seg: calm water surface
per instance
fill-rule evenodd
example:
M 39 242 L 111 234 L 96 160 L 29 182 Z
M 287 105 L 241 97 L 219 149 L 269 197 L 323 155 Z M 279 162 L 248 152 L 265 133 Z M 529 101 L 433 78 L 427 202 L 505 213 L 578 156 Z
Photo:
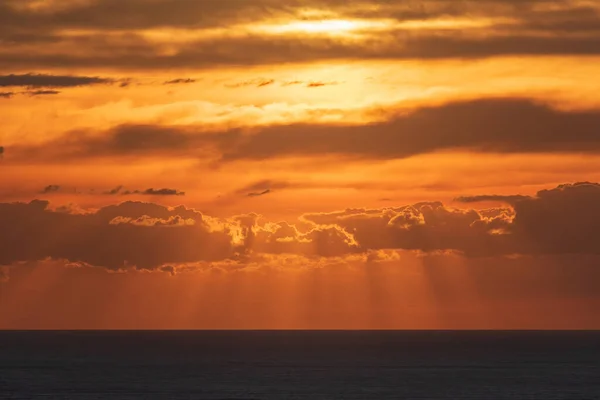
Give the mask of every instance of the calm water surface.
M 565 399 L 600 399 L 600 332 L 274 332 L 187 332 L 0 332 L 0 399 L 371 399 L 531 399 L 542 400 Z

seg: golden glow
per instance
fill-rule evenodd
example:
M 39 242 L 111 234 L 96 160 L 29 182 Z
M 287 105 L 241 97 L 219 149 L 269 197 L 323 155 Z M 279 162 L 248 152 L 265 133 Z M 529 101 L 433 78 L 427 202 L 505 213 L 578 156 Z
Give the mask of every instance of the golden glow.
M 286 24 L 269 26 L 264 27 L 265 32 L 280 33 L 301 32 L 311 34 L 319 33 L 332 34 L 341 34 L 367 27 L 374 26 L 371 24 L 359 21 L 341 20 L 320 20 L 316 21 L 306 21 L 290 22 Z

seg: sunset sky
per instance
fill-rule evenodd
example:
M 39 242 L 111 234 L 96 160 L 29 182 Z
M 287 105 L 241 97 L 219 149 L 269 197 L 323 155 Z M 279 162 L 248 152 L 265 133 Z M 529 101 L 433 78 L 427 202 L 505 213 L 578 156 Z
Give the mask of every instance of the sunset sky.
M 600 329 L 600 91 L 600 0 L 0 0 L 0 329 Z

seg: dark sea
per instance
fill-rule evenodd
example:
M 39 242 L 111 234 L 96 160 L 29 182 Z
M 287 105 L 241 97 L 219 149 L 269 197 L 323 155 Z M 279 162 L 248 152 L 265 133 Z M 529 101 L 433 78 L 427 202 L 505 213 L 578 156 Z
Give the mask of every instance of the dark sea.
M 0 332 L 0 399 L 322 399 L 534 399 L 541 400 L 564 399 L 600 399 L 600 332 L 529 332 L 367 331 L 217 331 L 23 332 Z

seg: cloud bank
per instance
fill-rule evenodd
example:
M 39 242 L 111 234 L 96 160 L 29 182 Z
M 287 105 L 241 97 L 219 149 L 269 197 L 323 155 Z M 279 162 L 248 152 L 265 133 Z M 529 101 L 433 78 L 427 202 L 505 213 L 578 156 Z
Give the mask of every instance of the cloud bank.
M 374 209 L 351 209 L 339 212 L 306 214 L 300 218 L 311 227 L 302 231 L 294 221 L 264 222 L 256 213 L 223 219 L 213 218 L 183 206 L 169 208 L 150 203 L 130 202 L 105 207 L 93 212 L 72 214 L 67 210 L 52 211 L 48 202 L 37 200 L 27 203 L 0 203 L 0 223 L 7 228 L 0 233 L 0 266 L 49 258 L 118 270 L 130 268 L 156 269 L 169 265 L 181 265 L 199 262 L 242 262 L 252 256 L 274 254 L 287 254 L 308 257 L 345 257 L 381 250 L 411 250 L 429 253 L 452 251 L 471 257 L 486 257 L 523 255 L 600 254 L 600 184 L 588 182 L 564 185 L 538 192 L 535 197 L 523 197 L 513 201 L 512 208 L 483 210 L 449 208 L 438 202 L 427 202 L 394 208 Z

